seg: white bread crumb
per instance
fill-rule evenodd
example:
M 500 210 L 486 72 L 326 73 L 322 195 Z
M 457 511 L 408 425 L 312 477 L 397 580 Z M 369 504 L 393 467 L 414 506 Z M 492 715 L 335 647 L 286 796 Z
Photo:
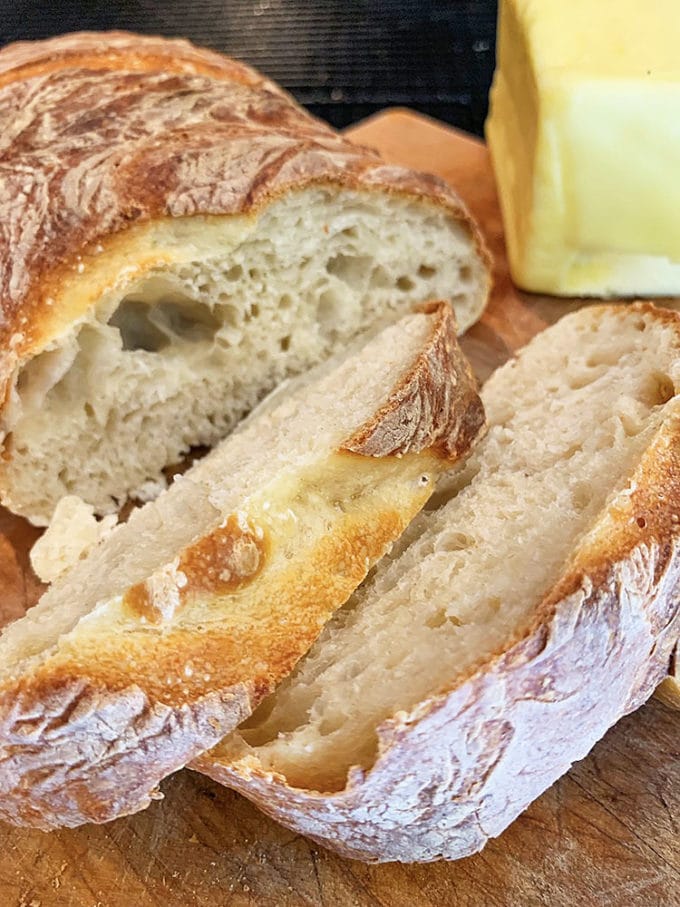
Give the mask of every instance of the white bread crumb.
M 30 552 L 31 565 L 37 576 L 45 583 L 51 582 L 87 554 L 89 550 L 110 534 L 117 522 L 116 515 L 108 515 L 98 521 L 94 515 L 94 508 L 75 495 L 67 495 L 58 502 L 52 520 L 44 533 L 36 542 Z

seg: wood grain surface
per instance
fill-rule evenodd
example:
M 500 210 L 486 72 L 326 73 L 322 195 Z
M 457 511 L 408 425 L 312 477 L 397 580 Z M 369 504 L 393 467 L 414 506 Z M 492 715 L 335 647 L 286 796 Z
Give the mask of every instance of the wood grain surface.
M 23 907 L 190 907 L 194 905 L 356 907 L 523 907 L 601 905 L 608 907 L 678 907 L 680 901 L 680 785 L 678 715 L 655 700 L 623 720 L 579 763 L 504 833 L 479 854 L 452 864 L 368 866 L 340 859 L 269 821 L 245 800 L 194 773 L 183 772 L 163 783 L 164 798 L 141 814 L 109 824 L 47 834 L 0 826 L 0 905 Z M 379 148 L 389 160 L 440 174 L 456 186 L 484 230 L 496 261 L 495 294 L 481 322 L 468 332 L 463 344 L 481 380 L 537 332 L 580 303 L 529 297 L 514 290 L 507 269 L 500 216 L 485 146 L 448 128 L 406 111 L 389 111 L 351 130 L 354 140 Z M 0 622 L 11 620 L 37 599 L 40 589 L 28 566 L 27 553 L 37 531 L 0 510 Z

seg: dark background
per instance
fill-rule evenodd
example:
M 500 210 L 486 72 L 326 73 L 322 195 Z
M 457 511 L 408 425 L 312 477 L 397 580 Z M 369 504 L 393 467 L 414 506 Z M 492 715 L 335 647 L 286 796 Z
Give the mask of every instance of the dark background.
M 279 82 L 317 114 L 340 128 L 389 105 L 406 105 L 481 135 L 493 67 L 497 0 L 343 0 L 182 0 L 173 3 L 154 0 L 88 0 L 81 2 L 0 0 L 0 42 L 42 38 L 72 30 L 117 28 L 183 37 L 249 62 Z

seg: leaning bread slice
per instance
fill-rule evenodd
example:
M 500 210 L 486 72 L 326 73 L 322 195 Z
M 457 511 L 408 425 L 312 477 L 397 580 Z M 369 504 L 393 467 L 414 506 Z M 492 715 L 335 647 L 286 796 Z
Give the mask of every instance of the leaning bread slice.
M 102 514 L 116 512 L 129 497 L 149 500 L 164 485 L 163 468 L 179 461 L 193 446 L 213 446 L 281 380 L 328 358 L 380 319 L 392 321 L 431 298 L 452 303 L 461 331 L 477 320 L 486 302 L 490 272 L 479 234 L 456 194 L 437 178 L 386 165 L 377 153 L 352 143 L 306 113 L 287 94 L 250 68 L 182 42 L 131 35 L 82 34 L 4 47 L 0 52 L 0 115 L 3 125 L 0 191 L 0 501 L 38 525 L 47 525 L 60 498 L 76 494 Z
M 44 828 L 110 819 L 145 807 L 161 779 L 231 731 L 294 665 L 311 644 L 334 609 L 344 602 L 432 493 L 435 477 L 449 462 L 466 453 L 485 421 L 470 369 L 456 344 L 454 316 L 446 303 L 402 319 L 311 382 L 264 409 L 152 503 L 139 510 L 50 587 L 38 604 L 0 636 L 0 816 L 10 821 Z
M 678 637 L 678 582 L 680 578 L 680 316 L 648 305 L 585 308 L 546 331 L 490 379 L 482 393 L 491 429 L 465 467 L 442 488 L 430 513 L 423 511 L 376 573 L 335 617 L 294 673 L 236 734 L 195 763 L 201 770 L 245 794 L 276 819 L 347 856 L 374 861 L 454 859 L 478 851 L 590 748 L 619 717 L 644 702 L 667 671 L 670 653 Z

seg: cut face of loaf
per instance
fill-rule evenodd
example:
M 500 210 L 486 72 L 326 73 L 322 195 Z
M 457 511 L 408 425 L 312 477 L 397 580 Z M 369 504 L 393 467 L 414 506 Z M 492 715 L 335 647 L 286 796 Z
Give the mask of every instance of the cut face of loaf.
M 592 746 L 618 718 L 644 701 L 665 674 L 678 634 L 678 586 L 680 572 L 680 316 L 648 305 L 587 307 L 548 329 L 490 379 L 481 393 L 491 428 L 466 465 L 441 483 L 437 493 L 386 558 L 328 626 L 297 669 L 236 733 L 196 763 L 197 768 L 248 796 L 277 820 L 347 856 L 374 861 L 454 859 L 481 849 Z
M 355 146 L 304 112 L 283 92 L 249 68 L 183 43 L 115 34 L 108 54 L 106 39 L 72 35 L 40 44 L 11 46 L 0 51 L 0 114 L 4 122 L 0 197 L 0 361 L 0 444 L 0 497 L 6 506 L 37 524 L 47 524 L 60 498 L 74 493 L 103 513 L 116 511 L 129 496 L 146 499 L 163 487 L 163 470 L 195 446 L 213 446 L 278 382 L 323 360 L 379 321 L 391 321 L 433 297 L 452 303 L 461 331 L 478 319 L 486 300 L 490 275 L 479 237 L 456 195 L 437 179 L 386 165 L 373 151 Z
M 360 350 L 271 402 L 154 501 L 136 511 L 50 587 L 37 605 L 0 635 L 0 818 L 43 828 L 108 820 L 145 807 L 163 778 L 230 732 L 291 669 L 313 642 L 327 619 L 349 596 L 431 495 L 437 475 L 451 462 L 466 454 L 485 421 L 471 372 L 458 347 L 451 308 L 443 302 L 390 326 Z

